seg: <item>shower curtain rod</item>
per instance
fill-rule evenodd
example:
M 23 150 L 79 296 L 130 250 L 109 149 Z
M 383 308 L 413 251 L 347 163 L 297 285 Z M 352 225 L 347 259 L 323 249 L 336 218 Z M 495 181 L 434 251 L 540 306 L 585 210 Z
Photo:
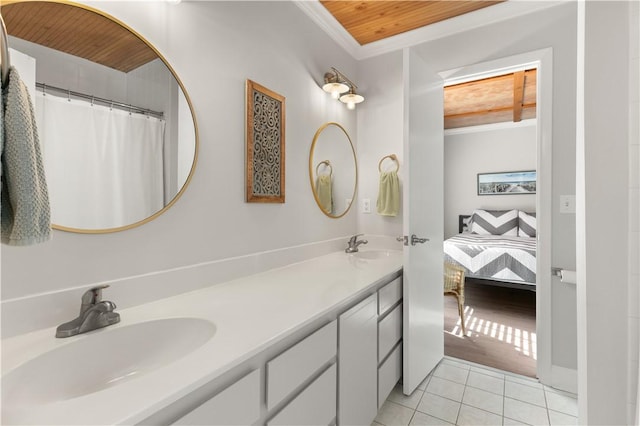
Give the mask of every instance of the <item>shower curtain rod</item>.
M 93 103 L 100 103 L 113 108 L 113 107 L 133 113 L 148 115 L 160 119 L 164 119 L 164 113 L 120 102 L 118 102 L 94 96 L 57 87 L 42 83 L 36 82 L 36 87 L 41 90 L 46 94 L 48 90 L 55 91 L 66 94 L 70 98 L 71 96 L 91 101 Z

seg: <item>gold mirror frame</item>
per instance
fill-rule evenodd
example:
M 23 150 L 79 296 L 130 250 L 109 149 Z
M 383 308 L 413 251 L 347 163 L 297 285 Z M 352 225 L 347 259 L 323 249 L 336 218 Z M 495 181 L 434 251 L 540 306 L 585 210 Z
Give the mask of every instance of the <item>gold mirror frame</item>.
M 347 214 L 353 205 L 356 196 L 358 179 L 357 156 L 351 139 L 348 133 L 344 127 L 338 123 L 334 122 L 327 122 L 318 129 L 315 134 L 310 148 L 309 159 L 309 176 L 310 184 L 315 201 L 321 211 L 328 217 L 336 219 L 340 218 Z M 351 201 L 344 211 L 340 215 L 335 215 L 328 212 L 323 208 L 315 187 L 314 176 L 314 172 L 315 168 L 313 164 L 313 157 L 315 148 L 318 140 L 323 131 L 330 126 L 337 126 L 344 134 L 348 141 L 353 155 L 355 174 L 354 178 L 353 191 L 351 198 Z M 332 175 L 333 173 L 333 169 L 331 169 Z M 327 160 L 322 161 L 326 162 Z
M 151 49 L 164 64 L 170 72 L 182 91 L 190 110 L 194 128 L 194 152 L 192 165 L 188 175 L 184 183 L 181 188 L 176 194 L 164 207 L 153 214 L 139 221 L 126 225 L 118 227 L 101 229 L 84 229 L 52 224 L 52 229 L 69 232 L 85 234 L 100 234 L 118 232 L 138 227 L 155 219 L 164 213 L 176 203 L 186 190 L 189 185 L 194 174 L 198 159 L 199 143 L 199 132 L 194 109 L 191 99 L 182 82 L 175 71 L 162 54 L 153 45 L 137 32 L 129 26 L 118 19 L 100 10 L 90 6 L 65 0 L 3 0 L 0 6 L 0 10 L 6 6 L 15 5 L 22 3 L 33 2 L 49 3 L 60 4 L 75 7 L 91 12 L 95 13 L 113 22 L 128 31 Z

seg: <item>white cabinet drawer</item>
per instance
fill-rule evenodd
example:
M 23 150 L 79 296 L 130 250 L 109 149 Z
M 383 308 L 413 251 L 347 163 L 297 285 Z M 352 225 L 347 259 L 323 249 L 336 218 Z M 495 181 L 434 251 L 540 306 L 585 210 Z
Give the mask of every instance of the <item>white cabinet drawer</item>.
M 380 408 L 387 398 L 397 382 L 398 382 L 402 374 L 402 345 L 398 345 L 392 353 L 379 368 L 378 373 L 378 407 Z
M 378 314 L 383 315 L 395 304 L 401 299 L 403 294 L 402 283 L 402 277 L 399 277 L 394 280 L 380 289 L 378 292 Z
M 315 332 L 267 363 L 267 409 L 271 409 L 280 402 L 296 388 L 301 385 L 319 369 L 334 357 L 337 351 L 337 319 L 330 323 Z
M 378 329 L 378 359 L 383 360 L 386 355 L 390 352 L 393 347 L 402 337 L 402 304 L 399 304 L 392 312 L 379 322 Z
M 285 407 L 272 419 L 267 424 L 268 426 L 277 425 L 328 425 L 333 422 L 336 416 L 336 364 L 334 364 L 313 382 Z
M 175 422 L 174 425 L 245 425 L 252 424 L 257 421 L 260 416 L 260 370 L 255 370 L 242 378 Z

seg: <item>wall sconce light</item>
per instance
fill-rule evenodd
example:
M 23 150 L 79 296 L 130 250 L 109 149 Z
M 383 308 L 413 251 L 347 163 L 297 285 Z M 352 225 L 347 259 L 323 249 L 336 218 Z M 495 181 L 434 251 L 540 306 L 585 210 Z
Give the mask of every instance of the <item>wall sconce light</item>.
M 324 76 L 324 81 L 323 90 L 331 94 L 332 98 L 337 99 L 346 104 L 348 109 L 352 110 L 355 109 L 355 104 L 360 103 L 364 101 L 364 97 L 356 93 L 357 86 L 343 74 L 333 67 L 332 66 L 331 71 L 326 72 Z

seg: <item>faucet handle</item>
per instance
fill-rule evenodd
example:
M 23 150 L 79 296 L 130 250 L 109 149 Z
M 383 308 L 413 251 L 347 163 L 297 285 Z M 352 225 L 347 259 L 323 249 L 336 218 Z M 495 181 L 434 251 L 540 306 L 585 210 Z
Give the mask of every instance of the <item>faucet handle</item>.
M 351 237 L 350 240 L 351 241 L 354 243 L 356 242 L 358 237 L 360 236 L 364 236 L 364 234 L 362 233 L 358 234 L 356 234 Z
M 109 285 L 100 285 L 102 286 L 97 286 L 90 289 L 85 292 L 82 297 L 82 305 L 94 305 L 102 300 L 102 290 L 109 287 Z

